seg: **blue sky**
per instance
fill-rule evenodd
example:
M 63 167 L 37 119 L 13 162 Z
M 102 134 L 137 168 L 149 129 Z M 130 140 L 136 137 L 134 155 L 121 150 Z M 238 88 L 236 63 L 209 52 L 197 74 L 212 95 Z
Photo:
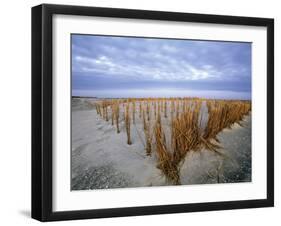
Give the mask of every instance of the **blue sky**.
M 251 43 L 205 41 L 164 39 L 103 36 L 86 35 L 72 35 L 72 95 L 104 97 L 172 97 L 193 96 L 211 98 L 240 99 L 251 99 Z

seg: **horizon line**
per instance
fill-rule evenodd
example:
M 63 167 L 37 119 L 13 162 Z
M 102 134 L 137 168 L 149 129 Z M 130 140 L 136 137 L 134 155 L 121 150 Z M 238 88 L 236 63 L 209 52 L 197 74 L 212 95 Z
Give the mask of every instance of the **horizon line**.
M 87 98 L 104 99 L 151 99 L 149 98 L 154 99 L 160 98 L 173 99 L 179 98 L 181 99 L 188 98 L 192 99 L 193 98 L 202 99 L 206 99 L 223 100 L 247 100 L 252 101 L 252 99 L 250 98 L 218 98 L 207 97 L 189 96 L 184 96 L 166 97 L 132 97 L 103 97 L 91 96 L 75 95 L 70 96 L 73 98 Z

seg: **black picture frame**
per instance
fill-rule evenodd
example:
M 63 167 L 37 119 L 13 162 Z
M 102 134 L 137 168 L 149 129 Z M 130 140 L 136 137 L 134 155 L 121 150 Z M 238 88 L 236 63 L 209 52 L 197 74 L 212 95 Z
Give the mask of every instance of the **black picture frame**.
M 43 221 L 71 220 L 75 219 L 98 218 L 130 216 L 140 215 L 161 214 L 187 212 L 220 210 L 266 207 L 270 207 L 274 206 L 274 20 L 266 18 L 240 17 L 234 16 L 211 15 L 155 11 L 135 10 L 129 9 L 107 8 L 58 5 L 43 4 L 32 8 L 32 218 Z M 189 22 L 219 24 L 236 25 L 259 26 L 267 28 L 267 140 L 267 199 L 254 200 L 217 202 L 186 204 L 177 204 L 154 206 L 84 210 L 79 210 L 56 212 L 52 210 L 52 129 L 52 113 L 53 107 L 52 80 L 52 19 L 55 14 L 90 16 L 136 19 Z

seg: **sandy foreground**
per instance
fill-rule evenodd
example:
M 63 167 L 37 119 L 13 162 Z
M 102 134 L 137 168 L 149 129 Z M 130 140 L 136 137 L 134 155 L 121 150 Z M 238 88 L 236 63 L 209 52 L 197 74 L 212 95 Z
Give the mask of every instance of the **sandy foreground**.
M 120 126 L 121 132 L 117 135 L 115 126 L 112 126 L 110 121 L 107 122 L 100 118 L 92 104 L 96 101 L 95 99 L 81 98 L 72 98 L 72 143 L 71 172 L 72 176 L 71 185 L 72 190 L 135 187 L 156 186 L 169 185 L 164 175 L 156 166 L 156 157 L 154 152 L 151 157 L 145 155 L 144 135 L 140 118 L 136 123 L 131 125 L 132 141 L 132 145 L 126 144 L 126 132 L 124 126 L 124 121 L 122 116 Z M 231 129 L 224 129 L 218 136 L 222 149 L 223 156 L 217 154 L 208 150 L 204 150 L 188 153 L 180 169 L 180 176 L 181 184 L 187 185 L 192 184 L 228 183 L 241 182 L 251 182 L 251 116 L 246 116 L 242 123 L 243 127 L 235 123 Z

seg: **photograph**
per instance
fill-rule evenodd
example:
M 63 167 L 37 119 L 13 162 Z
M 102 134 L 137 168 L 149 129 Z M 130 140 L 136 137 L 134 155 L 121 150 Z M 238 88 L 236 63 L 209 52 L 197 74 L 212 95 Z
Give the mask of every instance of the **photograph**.
M 84 190 L 181 185 L 195 185 L 251 182 L 252 171 L 251 166 L 251 55 L 252 44 L 248 42 L 176 39 L 147 37 L 130 37 L 87 34 L 71 34 L 71 72 L 72 76 L 71 113 L 71 190 Z

